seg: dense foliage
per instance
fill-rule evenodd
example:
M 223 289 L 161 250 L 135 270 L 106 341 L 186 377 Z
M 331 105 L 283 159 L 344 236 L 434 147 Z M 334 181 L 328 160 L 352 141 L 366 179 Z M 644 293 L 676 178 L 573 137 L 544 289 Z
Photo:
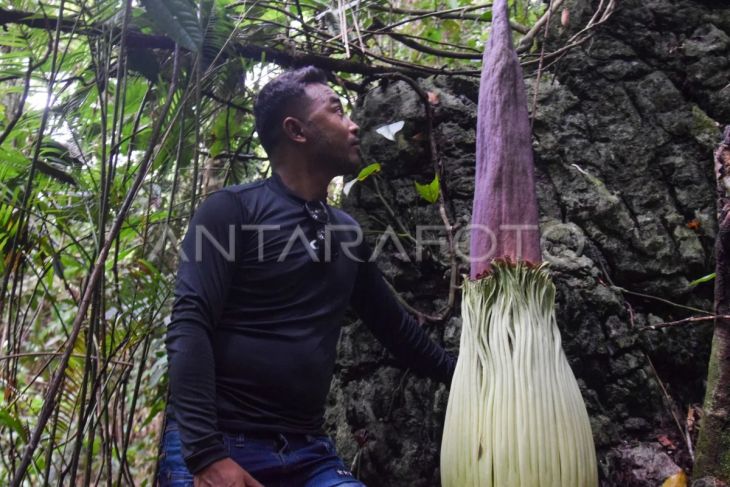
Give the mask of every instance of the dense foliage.
M 149 484 L 155 468 L 158 436 L 166 400 L 164 330 L 170 307 L 178 243 L 191 213 L 205 193 L 222 185 L 248 181 L 265 175 L 269 168 L 253 129 L 250 104 L 260 85 L 283 65 L 314 63 L 337 72 L 343 94 L 380 73 L 397 71 L 413 76 L 435 72 L 478 73 L 483 42 L 489 33 L 490 5 L 475 5 L 467 0 L 419 0 L 390 5 L 382 0 L 326 3 L 318 0 L 214 1 L 164 0 L 122 1 L 8 0 L 0 12 L 0 134 L 0 348 L 0 484 L 33 485 Z M 519 36 L 546 10 L 541 1 L 512 1 L 514 27 Z

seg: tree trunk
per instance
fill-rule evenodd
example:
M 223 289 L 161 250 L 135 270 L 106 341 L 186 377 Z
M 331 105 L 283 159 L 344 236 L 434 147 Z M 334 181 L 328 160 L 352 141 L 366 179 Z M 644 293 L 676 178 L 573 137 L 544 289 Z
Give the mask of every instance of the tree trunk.
M 698 446 L 695 469 L 695 479 L 713 480 L 715 486 L 719 480 L 724 485 L 730 482 L 730 319 L 716 318 L 707 381 L 707 387 L 704 404 L 704 412 Z M 718 201 L 718 217 L 719 229 L 716 244 L 715 312 L 719 316 L 727 316 L 730 312 L 730 125 L 725 130 L 724 139 L 715 153 L 715 169 L 717 181 Z

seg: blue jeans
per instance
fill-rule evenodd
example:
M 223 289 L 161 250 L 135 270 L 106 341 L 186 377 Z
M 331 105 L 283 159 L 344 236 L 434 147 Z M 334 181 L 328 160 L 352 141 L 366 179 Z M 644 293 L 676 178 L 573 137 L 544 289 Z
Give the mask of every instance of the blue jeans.
M 357 480 L 337 454 L 331 439 L 327 436 L 319 436 L 295 434 L 228 434 L 224 433 L 223 438 L 230 457 L 235 461 L 265 487 L 365 487 L 363 483 Z M 193 487 L 193 477 L 184 464 L 181 449 L 180 437 L 177 425 L 174 421 L 168 421 L 163 440 L 163 447 L 160 459 L 159 482 L 161 487 Z

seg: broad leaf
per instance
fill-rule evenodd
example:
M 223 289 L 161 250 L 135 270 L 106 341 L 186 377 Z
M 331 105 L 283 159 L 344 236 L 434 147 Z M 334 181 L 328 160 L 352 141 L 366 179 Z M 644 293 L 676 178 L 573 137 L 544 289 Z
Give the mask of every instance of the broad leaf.
M 688 286 L 693 287 L 703 283 L 708 282 L 716 278 L 716 273 L 712 273 L 705 276 L 699 278 L 690 282 Z
M 435 176 L 432 182 L 424 185 L 417 182 L 415 182 L 416 189 L 419 194 L 422 198 L 430 203 L 435 203 L 438 199 L 440 190 L 440 186 L 438 176 Z
M 362 169 L 356 178 L 352 180 L 347 182 L 343 187 L 343 195 L 348 196 L 353 186 L 359 181 L 363 181 L 373 174 L 381 171 L 381 165 L 378 163 L 374 163 L 369 165 Z
M 142 0 L 142 2 L 153 21 L 161 31 L 168 35 L 181 46 L 193 52 L 198 52 L 201 46 L 203 37 L 197 15 L 197 10 L 195 4 L 187 0 Z
M 374 163 L 367 166 L 361 170 L 357 177 L 357 180 L 363 181 L 373 174 L 381 171 L 381 165 L 378 163 Z
M 28 433 L 20 420 L 11 414 L 8 410 L 4 409 L 0 409 L 0 425 L 7 427 L 11 429 L 17 433 L 21 440 L 25 443 L 28 439 L 27 437 Z

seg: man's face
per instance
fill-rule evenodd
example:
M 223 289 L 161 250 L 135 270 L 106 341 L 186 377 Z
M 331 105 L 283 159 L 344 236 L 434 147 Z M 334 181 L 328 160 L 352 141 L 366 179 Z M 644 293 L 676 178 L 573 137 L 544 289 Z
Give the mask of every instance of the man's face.
M 359 128 L 348 116 L 344 111 L 340 99 L 331 88 L 323 84 L 308 84 L 305 89 L 310 102 L 305 114 L 304 124 L 307 135 L 308 146 L 316 157 L 320 159 L 325 168 L 337 175 L 353 173 L 361 163 L 360 148 L 358 134 Z

